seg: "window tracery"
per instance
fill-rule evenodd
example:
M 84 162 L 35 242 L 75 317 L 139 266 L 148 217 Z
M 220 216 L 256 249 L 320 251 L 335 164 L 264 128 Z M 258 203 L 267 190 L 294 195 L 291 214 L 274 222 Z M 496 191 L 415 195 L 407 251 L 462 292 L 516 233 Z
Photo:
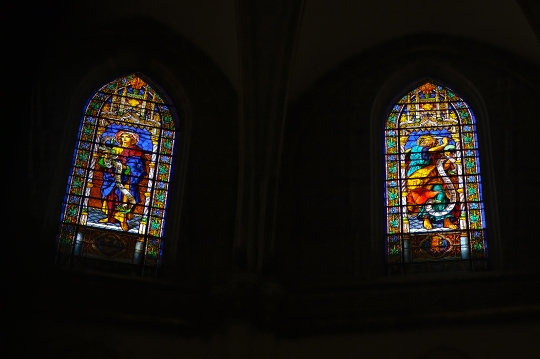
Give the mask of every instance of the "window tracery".
M 100 88 L 89 100 L 85 106 L 80 126 L 66 193 L 61 214 L 61 223 L 58 238 L 58 255 L 80 256 L 155 267 L 161 264 L 167 199 L 173 166 L 176 130 L 173 116 L 174 108 L 141 74 L 132 74 L 112 81 Z
M 386 120 L 384 153 L 385 169 L 385 194 L 387 259 L 391 271 L 404 263 L 449 262 L 455 260 L 469 260 L 470 264 L 477 260 L 484 260 L 487 256 L 487 245 L 480 165 L 475 116 L 467 103 L 452 90 L 427 79 L 419 86 L 401 97 L 393 106 Z

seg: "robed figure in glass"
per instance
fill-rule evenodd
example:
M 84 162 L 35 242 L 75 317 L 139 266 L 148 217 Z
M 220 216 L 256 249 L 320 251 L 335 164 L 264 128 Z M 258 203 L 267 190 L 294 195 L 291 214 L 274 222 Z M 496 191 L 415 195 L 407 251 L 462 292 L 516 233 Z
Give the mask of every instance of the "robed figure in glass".
M 433 229 L 433 222 L 442 222 L 444 228 L 457 229 L 460 211 L 457 203 L 458 197 L 456 192 L 457 184 L 455 161 L 451 154 L 455 149 L 454 145 L 449 144 L 450 139 L 442 136 L 440 144 L 435 136 L 427 135 L 422 135 L 418 139 L 416 144 L 410 148 L 406 149 L 407 166 L 406 175 L 407 205 L 410 216 L 422 221 L 423 227 L 428 230 Z
M 123 231 L 129 231 L 128 220 L 133 219 L 133 213 L 136 206 L 141 204 L 141 190 L 139 186 L 146 175 L 147 175 L 146 166 L 147 159 L 143 151 L 137 144 L 139 140 L 139 136 L 135 132 L 125 131 L 117 131 L 115 139 L 117 146 L 111 147 L 104 145 L 100 146 L 101 156 L 97 162 L 99 167 L 103 173 L 103 182 L 101 188 L 101 197 L 103 200 L 102 210 L 107 217 L 99 220 L 100 223 L 118 223 Z

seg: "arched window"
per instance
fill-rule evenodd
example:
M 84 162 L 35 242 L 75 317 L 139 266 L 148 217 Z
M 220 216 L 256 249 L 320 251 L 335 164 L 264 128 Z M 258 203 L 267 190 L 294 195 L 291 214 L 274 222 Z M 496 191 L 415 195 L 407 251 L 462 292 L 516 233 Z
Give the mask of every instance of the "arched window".
M 175 137 L 174 108 L 157 89 L 139 74 L 132 74 L 107 83 L 91 96 L 84 108 L 62 211 L 58 242 L 58 254 L 63 257 L 80 256 L 155 267 L 161 264 L 167 197 L 174 160 Z
M 486 228 L 482 192 L 481 176 L 475 116 L 465 101 L 452 90 L 427 79 L 419 86 L 401 97 L 393 106 L 386 120 L 385 131 L 385 194 L 387 261 L 391 272 L 403 270 L 403 263 L 412 263 L 405 267 L 423 270 L 465 269 L 469 268 L 476 269 L 484 265 L 487 254 Z

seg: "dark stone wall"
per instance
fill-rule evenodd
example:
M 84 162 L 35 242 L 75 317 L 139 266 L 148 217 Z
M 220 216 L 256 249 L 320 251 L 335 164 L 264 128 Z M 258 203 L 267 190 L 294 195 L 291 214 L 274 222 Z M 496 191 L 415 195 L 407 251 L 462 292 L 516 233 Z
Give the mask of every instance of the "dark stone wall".
M 45 353 L 63 357 L 97 356 L 118 358 L 158 356 L 217 357 L 328 357 L 335 353 L 397 355 L 413 358 L 456 352 L 475 357 L 493 357 L 511 346 L 507 327 L 516 328 L 514 338 L 521 346 L 514 351 L 520 355 L 536 350 L 530 339 L 539 328 L 539 243 L 534 227 L 538 213 L 538 178 L 535 174 L 538 122 L 535 118 L 540 70 L 524 61 L 480 43 L 430 34 L 413 35 L 360 53 L 333 69 L 288 107 L 277 204 L 275 248 L 271 260 L 258 271 L 247 271 L 233 258 L 238 180 L 238 96 L 216 65 L 193 44 L 156 21 L 146 18 L 65 20 L 71 10 L 40 14 L 32 11 L 34 36 L 20 38 L 12 69 L 7 78 L 12 80 L 6 118 L 17 119 L 4 135 L 10 157 L 5 177 L 14 186 L 6 188 L 10 226 L 2 256 L 6 268 L 2 310 L 2 347 L 20 357 L 35 357 Z M 61 203 L 83 104 L 103 83 L 132 71 L 140 71 L 157 82 L 176 104 L 181 121 L 178 163 L 171 200 L 163 267 L 157 272 L 123 274 L 112 267 L 88 268 L 55 266 L 55 239 Z M 426 75 L 441 80 L 461 94 L 477 114 L 480 134 L 482 167 L 490 235 L 490 270 L 482 273 L 463 272 L 387 277 L 381 233 L 382 200 L 380 151 L 382 140 L 376 126 L 387 102 Z M 147 31 L 131 36 L 130 24 L 148 23 Z M 467 342 L 455 337 L 456 333 L 468 333 Z M 137 43 L 153 44 L 150 48 L 137 47 Z M 399 342 L 401 350 L 390 347 Z M 469 338 L 478 334 L 478 343 Z
M 535 242 L 532 227 L 528 224 L 538 211 L 535 207 L 537 177 L 533 174 L 537 125 L 533 114 L 539 91 L 536 80 L 540 74 L 535 67 L 496 49 L 464 39 L 418 34 L 361 53 L 327 74 L 290 108 L 285 142 L 281 216 L 280 255 L 288 272 L 287 279 L 296 285 L 318 288 L 337 283 L 350 284 L 385 276 L 383 265 L 383 194 L 381 182 L 383 178 L 382 147 L 382 126 L 388 106 L 416 82 L 427 77 L 443 83 L 456 91 L 468 102 L 477 118 L 483 186 L 490 248 L 490 269 L 497 271 L 539 270 L 539 263 L 533 259 L 540 248 Z
M 21 161 L 29 179 L 29 190 L 21 195 L 30 197 L 17 201 L 30 207 L 29 216 L 19 217 L 22 226 L 32 223 L 32 231 L 45 231 L 41 236 L 36 233 L 28 234 L 33 243 L 28 254 L 41 264 L 54 263 L 55 235 L 81 115 L 86 101 L 99 87 L 115 78 L 137 71 L 147 76 L 161 87 L 176 107 L 178 115 L 177 161 L 169 203 L 169 222 L 165 252 L 171 260 L 165 262 L 164 271 L 185 278 L 187 270 L 197 277 L 203 276 L 213 280 L 226 268 L 230 268 L 230 251 L 234 230 L 237 166 L 237 95 L 218 68 L 195 46 L 155 21 L 145 18 L 131 18 L 118 22 L 97 22 L 58 29 L 38 47 L 43 50 L 37 62 L 36 76 L 30 79 L 24 93 L 33 110 L 26 119 L 32 125 L 28 134 L 32 153 L 21 153 Z M 147 31 L 134 34 L 125 31 L 132 24 L 145 24 Z M 42 247 L 37 251 L 35 244 Z

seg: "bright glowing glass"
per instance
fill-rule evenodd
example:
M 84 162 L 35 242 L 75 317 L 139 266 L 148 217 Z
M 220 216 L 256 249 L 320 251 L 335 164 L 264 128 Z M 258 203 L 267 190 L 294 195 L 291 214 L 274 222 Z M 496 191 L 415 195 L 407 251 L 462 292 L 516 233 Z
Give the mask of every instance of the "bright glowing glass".
M 386 120 L 384 153 L 385 167 L 385 192 L 387 256 L 389 264 L 443 261 L 462 259 L 484 259 L 487 255 L 487 247 L 477 135 L 474 115 L 468 105 L 450 89 L 431 81 L 427 81 L 403 96 L 393 105 Z
M 89 257 L 150 266 L 160 266 L 162 250 L 167 198 L 174 159 L 174 144 L 176 133 L 173 118 L 173 109 L 156 90 L 137 73 L 113 81 L 100 88 L 88 101 L 83 113 L 61 216 L 61 225 L 58 241 L 58 254 Z

